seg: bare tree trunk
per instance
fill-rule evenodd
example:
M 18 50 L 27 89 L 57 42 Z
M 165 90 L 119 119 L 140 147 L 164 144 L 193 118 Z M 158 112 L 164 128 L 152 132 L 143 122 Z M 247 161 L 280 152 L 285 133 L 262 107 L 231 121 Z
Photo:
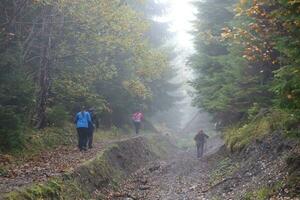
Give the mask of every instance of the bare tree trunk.
M 36 113 L 36 117 L 35 126 L 40 129 L 45 127 L 46 125 L 46 111 L 47 105 L 50 86 L 50 75 L 49 70 L 50 72 L 51 58 L 51 51 L 52 45 L 51 36 L 52 26 L 50 22 L 51 22 L 51 17 L 47 16 L 44 12 L 42 29 L 41 34 L 42 42 L 41 57 L 40 62 L 39 83 L 39 90 L 37 98 Z
M 48 38 L 48 45 L 44 47 L 43 48 L 43 56 L 41 60 L 40 76 L 39 85 L 40 89 L 38 97 L 37 112 L 37 119 L 36 126 L 37 128 L 41 128 L 45 127 L 46 123 L 46 110 L 48 97 L 50 85 L 50 76 L 49 72 L 50 60 L 50 53 L 49 55 L 51 43 L 51 38 Z

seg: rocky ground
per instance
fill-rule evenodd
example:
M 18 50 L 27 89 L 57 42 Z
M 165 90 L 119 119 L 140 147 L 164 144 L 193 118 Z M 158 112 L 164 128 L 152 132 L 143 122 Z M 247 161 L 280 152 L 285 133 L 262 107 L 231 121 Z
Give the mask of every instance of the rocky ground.
M 173 151 L 171 155 L 166 159 L 156 160 L 146 165 L 141 163 L 139 166 L 144 166 L 124 180 L 116 186 L 102 188 L 98 188 L 93 195 L 95 199 L 120 200 L 194 200 L 241 199 L 248 200 L 265 199 L 280 200 L 291 199 L 298 200 L 300 195 L 299 175 L 300 169 L 300 151 L 299 144 L 293 141 L 284 139 L 278 133 L 253 142 L 251 145 L 239 152 L 233 153 L 228 152 L 219 138 L 210 141 L 207 146 L 207 152 L 203 158 L 197 160 L 195 149 L 184 150 L 180 149 Z M 113 141 L 109 142 L 95 144 L 94 148 L 86 152 L 80 152 L 75 148 L 59 148 L 54 151 L 42 153 L 21 164 L 11 163 L 3 157 L 2 164 L 7 165 L 7 172 L 0 177 L 0 192 L 7 192 L 34 182 L 42 182 L 52 177 L 59 176 L 67 171 L 77 167 L 83 162 L 96 156 L 96 154 Z M 111 151 L 113 157 L 120 158 L 121 154 L 128 151 L 117 152 Z M 134 149 L 127 149 L 134 145 L 128 141 L 128 145 L 124 148 L 134 154 L 136 154 Z M 134 163 L 121 164 L 116 160 L 119 165 L 128 168 Z M 97 197 L 97 193 L 102 195 Z
M 233 155 L 226 152 L 225 148 L 221 148 L 217 153 L 207 155 L 201 159 L 196 159 L 194 150 L 184 151 L 180 151 L 167 160 L 154 162 L 133 174 L 131 178 L 127 180 L 120 186 L 118 190 L 110 190 L 106 191 L 107 199 L 128 200 L 140 199 L 155 200 L 184 200 L 237 199 L 295 199 L 299 199 L 299 184 L 290 189 L 288 185 L 288 176 L 286 160 L 290 155 L 299 155 L 299 147 L 291 142 L 284 142 L 280 136 L 274 136 L 274 137 L 253 143 L 250 147 L 239 153 Z M 298 165 L 297 170 L 300 170 Z

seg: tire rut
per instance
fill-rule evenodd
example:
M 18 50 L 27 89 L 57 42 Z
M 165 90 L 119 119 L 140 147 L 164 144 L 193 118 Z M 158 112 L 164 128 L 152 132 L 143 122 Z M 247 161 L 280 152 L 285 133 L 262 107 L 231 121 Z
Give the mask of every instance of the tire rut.
M 201 188 L 208 188 L 208 176 L 210 167 L 214 162 L 205 158 L 197 159 L 194 152 L 190 151 L 186 152 L 178 152 L 169 159 L 165 161 L 157 161 L 140 170 L 133 174 L 131 178 L 123 183 L 120 188 L 122 189 L 114 192 L 110 196 L 108 195 L 107 199 L 114 199 L 118 200 L 129 199 L 162 200 L 187 200 L 204 199 Z

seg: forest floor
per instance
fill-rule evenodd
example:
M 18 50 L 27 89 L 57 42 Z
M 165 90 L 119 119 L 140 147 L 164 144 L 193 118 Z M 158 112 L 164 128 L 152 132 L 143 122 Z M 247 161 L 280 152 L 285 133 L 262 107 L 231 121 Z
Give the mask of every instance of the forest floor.
M 183 150 L 179 149 L 170 155 L 168 159 L 153 161 L 133 174 L 121 183 L 118 188 L 99 188 L 102 194 L 106 194 L 107 200 L 181 200 L 192 200 L 243 199 L 247 200 L 256 199 L 269 199 L 276 200 L 299 199 L 299 182 L 291 188 L 288 186 L 289 178 L 288 168 L 286 160 L 290 155 L 300 155 L 300 146 L 292 142 L 283 140 L 280 135 L 275 135 L 269 138 L 265 138 L 259 142 L 255 142 L 243 151 L 236 154 L 228 153 L 222 143 L 214 141 L 215 148 L 210 148 L 203 158 L 197 160 L 194 149 Z M 49 152 L 44 152 L 20 164 L 16 163 L 5 163 L 8 167 L 5 176 L 0 176 L 0 192 L 8 192 L 31 183 L 43 182 L 51 177 L 59 176 L 76 167 L 87 160 L 92 159 L 100 151 L 117 140 L 112 140 L 94 144 L 94 148 L 86 152 L 79 152 L 77 148 L 71 147 L 61 147 Z M 295 164 L 297 173 L 299 175 L 299 159 Z
M 93 148 L 86 151 L 80 152 L 77 147 L 71 146 L 62 146 L 50 151 L 46 150 L 38 154 L 25 159 L 14 160 L 9 157 L 5 156 L 0 157 L 0 168 L 2 165 L 2 173 L 0 173 L 0 193 L 5 193 L 24 186 L 34 183 L 44 182 L 50 178 L 60 176 L 66 172 L 71 171 L 78 166 L 86 161 L 91 159 L 97 155 L 103 149 L 113 143 L 121 139 L 112 139 L 94 143 Z

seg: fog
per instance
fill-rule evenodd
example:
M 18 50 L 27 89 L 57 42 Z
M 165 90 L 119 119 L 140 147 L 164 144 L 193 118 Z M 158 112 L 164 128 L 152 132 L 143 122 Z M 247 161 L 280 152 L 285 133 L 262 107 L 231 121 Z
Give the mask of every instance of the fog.
M 191 95 L 193 92 L 193 88 L 187 83 L 193 79 L 193 73 L 191 69 L 188 65 L 188 58 L 195 52 L 193 44 L 193 36 L 191 33 L 193 30 L 193 20 L 195 20 L 195 15 L 197 14 L 197 10 L 193 4 L 194 0 L 159 0 L 166 5 L 166 10 L 165 15 L 156 18 L 156 20 L 169 23 L 169 30 L 174 37 L 169 42 L 173 46 L 175 46 L 175 50 L 176 58 L 172 61 L 172 65 L 178 70 L 178 74 L 173 81 L 182 84 L 179 93 L 185 98 L 180 103 L 169 111 L 164 113 L 163 118 L 175 118 L 170 121 L 176 121 L 176 124 L 180 124 L 180 129 L 177 129 L 177 132 L 184 135 L 192 137 L 199 129 L 202 129 L 210 135 L 215 135 L 216 132 L 214 126 L 211 122 L 211 116 L 198 108 L 192 106 L 192 99 Z M 179 113 L 182 117 L 177 117 Z

